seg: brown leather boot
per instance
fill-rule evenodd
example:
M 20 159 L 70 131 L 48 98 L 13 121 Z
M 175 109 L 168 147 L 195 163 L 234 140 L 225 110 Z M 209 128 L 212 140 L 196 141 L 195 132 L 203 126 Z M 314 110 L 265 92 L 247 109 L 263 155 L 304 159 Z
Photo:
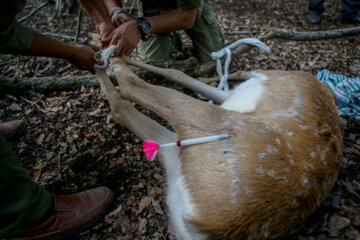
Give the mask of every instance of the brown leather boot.
M 97 188 L 71 195 L 53 195 L 54 199 L 55 208 L 54 212 L 49 219 L 40 225 L 19 236 L 10 239 L 17 240 L 43 240 L 47 239 L 60 240 L 66 239 L 88 229 L 100 220 L 109 210 L 114 198 L 114 195 L 112 191 L 106 187 L 99 187 Z
M 18 120 L 12 120 L 14 121 L 2 122 L 0 124 L 0 133 L 4 135 L 4 136 L 7 140 L 12 139 L 16 139 L 26 131 L 26 126 L 22 121 Z

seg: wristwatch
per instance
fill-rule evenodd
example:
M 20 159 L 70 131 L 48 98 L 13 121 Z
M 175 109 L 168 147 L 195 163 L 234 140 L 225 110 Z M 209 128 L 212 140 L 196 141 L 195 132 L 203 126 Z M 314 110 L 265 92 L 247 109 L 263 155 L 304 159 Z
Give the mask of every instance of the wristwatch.
M 150 34 L 152 29 L 150 23 L 143 17 L 138 17 L 134 19 L 137 21 L 138 28 L 141 34 L 141 39 L 144 41 L 146 41 L 148 38 Z

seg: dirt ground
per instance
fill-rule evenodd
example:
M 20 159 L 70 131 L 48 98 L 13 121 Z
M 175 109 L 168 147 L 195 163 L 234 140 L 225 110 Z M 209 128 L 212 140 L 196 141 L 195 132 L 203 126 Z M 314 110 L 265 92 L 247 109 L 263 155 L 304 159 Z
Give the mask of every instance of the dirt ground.
M 141 150 L 142 142 L 132 133 L 115 123 L 110 116 L 109 105 L 98 88 L 83 88 L 74 91 L 43 93 L 30 90 L 24 93 L 1 94 L 0 99 L 0 121 L 20 119 L 28 123 L 28 130 L 25 136 L 11 144 L 20 161 L 33 177 L 38 182 L 51 192 L 62 194 L 72 193 L 103 185 L 113 189 L 116 195 L 115 203 L 111 211 L 102 222 L 74 239 L 173 239 L 168 228 L 165 200 L 166 186 L 163 169 L 158 162 L 147 162 Z M 344 133 L 344 155 L 342 168 L 338 179 L 330 195 L 306 222 L 302 231 L 290 238 L 296 240 L 310 240 L 339 239 L 360 240 L 360 121 L 342 118 L 341 122 Z M 256 0 L 240 1 L 210 0 L 226 38 L 227 44 L 244 37 L 252 37 L 270 27 L 303 31 L 312 31 L 354 27 L 354 25 L 342 23 L 338 18 L 341 8 L 341 1 L 329 0 L 325 2 L 325 11 L 320 25 L 309 25 L 306 21 L 308 0 Z M 265 55 L 255 48 L 233 61 L 231 71 L 239 70 L 268 69 L 301 70 L 313 75 L 323 69 L 350 77 L 360 77 L 360 40 L 359 36 L 340 39 L 321 41 L 298 42 L 274 39 L 265 43 L 272 47 L 272 55 Z M 29 77 L 79 75 L 89 74 L 77 70 L 62 60 L 39 57 L 27 57 L 7 55 L 0 55 L 0 77 Z M 55 16 L 54 5 L 48 4 L 35 14 L 25 20 L 25 24 L 43 32 L 75 37 L 77 10 L 69 15 Z M 89 17 L 84 16 L 81 24 L 80 41 L 87 42 L 90 34 L 95 30 Z M 21 16 L 25 16 L 43 1 L 31 0 Z M 191 43 L 187 40 L 183 46 L 191 52 Z M 161 80 L 151 79 L 152 82 L 173 86 Z M 151 114 L 146 109 L 142 111 Z M 131 4 L 130 0 L 125 3 Z

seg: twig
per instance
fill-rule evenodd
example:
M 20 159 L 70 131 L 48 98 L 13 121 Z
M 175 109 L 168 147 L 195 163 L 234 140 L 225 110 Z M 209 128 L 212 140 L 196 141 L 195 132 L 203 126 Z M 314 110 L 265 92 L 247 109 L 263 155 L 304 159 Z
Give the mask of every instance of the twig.
M 162 230 L 159 224 L 157 219 L 156 218 L 156 222 L 160 231 L 161 235 L 162 236 L 164 240 L 166 239 L 162 232 Z
M 256 35 L 256 33 L 251 32 L 239 31 L 235 31 L 233 32 L 223 32 L 224 35 Z
M 25 20 L 33 15 L 38 11 L 48 4 L 48 1 L 47 1 L 43 3 L 38 7 L 32 11 L 27 15 L 17 20 L 20 22 L 24 21 Z
M 72 66 L 73 65 L 69 64 L 68 65 L 64 67 L 59 69 L 58 72 L 58 74 L 61 74 L 71 68 Z
M 33 103 L 29 100 L 23 97 L 21 97 L 24 101 L 31 105 L 35 105 L 42 113 L 48 113 L 43 109 L 39 106 L 39 105 L 35 103 L 36 104 Z
M 75 40 L 75 37 L 66 35 L 58 34 L 49 32 L 45 32 L 44 34 L 50 36 L 58 38 L 62 38 L 68 40 Z M 79 38 L 80 42 L 85 42 L 88 40 L 81 38 Z
M 82 18 L 83 12 L 81 7 L 79 5 L 78 18 L 76 32 L 75 38 L 74 40 L 75 45 L 78 41 L 80 30 Z

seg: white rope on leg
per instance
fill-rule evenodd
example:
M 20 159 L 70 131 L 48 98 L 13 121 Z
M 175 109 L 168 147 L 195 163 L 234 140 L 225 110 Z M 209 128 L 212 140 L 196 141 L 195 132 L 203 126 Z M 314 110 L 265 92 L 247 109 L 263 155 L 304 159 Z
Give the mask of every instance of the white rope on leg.
M 220 80 L 218 87 L 218 89 L 222 90 L 226 92 L 229 92 L 228 78 L 228 74 L 229 68 L 231 61 L 231 49 L 233 49 L 239 46 L 244 44 L 248 45 L 252 45 L 259 48 L 264 51 L 268 53 L 272 52 L 271 51 L 270 48 L 258 39 L 254 38 L 244 38 L 246 39 L 241 39 L 220 50 L 217 52 L 213 52 L 212 51 L 211 56 L 217 63 L 216 69 Z M 222 69 L 222 59 L 226 54 L 226 57 L 224 65 L 224 69 Z

